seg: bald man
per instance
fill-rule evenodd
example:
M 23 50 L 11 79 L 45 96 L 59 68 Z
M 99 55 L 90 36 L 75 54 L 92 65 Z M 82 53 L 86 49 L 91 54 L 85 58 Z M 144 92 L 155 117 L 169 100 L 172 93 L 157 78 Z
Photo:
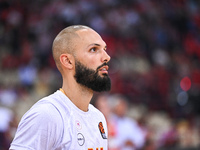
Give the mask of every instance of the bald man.
M 63 82 L 62 87 L 54 93 L 42 99 L 32 106 L 28 112 L 23 116 L 20 122 L 14 139 L 10 146 L 10 150 L 55 150 L 107 150 L 107 127 L 105 119 L 102 113 L 90 104 L 90 102 L 94 92 L 109 91 L 111 87 L 111 83 L 108 74 L 108 64 L 110 57 L 106 51 L 107 46 L 99 34 L 89 27 L 80 25 L 73 26 L 70 26 L 62 30 L 56 37 L 53 43 L 53 55 L 56 65 L 62 76 Z

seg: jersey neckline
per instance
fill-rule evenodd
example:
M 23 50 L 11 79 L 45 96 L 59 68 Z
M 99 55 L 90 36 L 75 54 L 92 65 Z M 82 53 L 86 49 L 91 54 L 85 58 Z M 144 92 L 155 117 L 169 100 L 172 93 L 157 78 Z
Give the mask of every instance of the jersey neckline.
M 91 111 L 91 107 L 92 107 L 90 103 L 88 107 L 88 111 L 86 111 L 86 112 L 78 108 L 67 96 L 68 95 L 65 95 L 62 91 L 58 90 L 56 91 L 62 94 L 61 95 L 66 102 L 65 104 L 67 104 L 72 108 L 70 109 L 75 109 L 77 111 L 81 114 L 85 115 L 89 115 Z

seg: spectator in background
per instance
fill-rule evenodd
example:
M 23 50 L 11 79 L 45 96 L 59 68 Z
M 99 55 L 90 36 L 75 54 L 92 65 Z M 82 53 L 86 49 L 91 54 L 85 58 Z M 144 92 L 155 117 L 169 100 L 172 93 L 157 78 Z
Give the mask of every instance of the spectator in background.
M 199 129 L 199 128 L 193 125 L 187 120 L 181 120 L 183 121 L 179 121 L 176 125 L 176 130 L 178 137 L 178 142 L 177 144 L 178 148 L 187 149 L 192 149 L 200 146 L 200 138 L 199 134 L 198 134 L 200 130 Z
M 9 148 L 11 140 L 9 133 L 10 125 L 11 122 L 13 117 L 13 114 L 11 110 L 5 107 L 1 107 L 0 105 L 0 120 L 1 118 L 0 123 L 0 150 L 7 150 Z
M 95 104 L 94 105 L 103 113 L 105 117 L 107 122 L 108 134 L 108 150 L 119 150 L 116 146 L 116 142 L 115 138 L 112 138 L 116 136 L 117 132 L 116 127 L 113 120 L 112 119 L 112 113 L 111 106 L 109 102 L 109 95 L 98 95 L 95 100 Z
M 95 100 L 95 104 L 94 104 L 104 115 L 107 121 L 109 121 L 112 111 L 111 113 L 111 107 L 110 107 L 108 99 L 109 99 L 109 95 L 98 95 Z
M 122 95 L 113 95 L 111 100 L 112 100 L 114 105 L 113 108 L 113 113 L 112 120 L 115 122 L 117 133 L 113 138 L 117 139 L 116 140 L 116 145 L 119 149 L 120 150 L 134 150 L 138 149 L 142 147 L 145 141 L 145 134 L 139 126 L 136 121 L 130 118 L 126 115 L 126 113 L 128 109 L 128 102 L 126 98 Z
M 8 150 L 11 141 L 13 137 L 13 131 L 14 133 L 17 125 L 16 122 L 16 115 L 13 111 L 13 107 L 15 104 L 17 100 L 17 95 L 15 91 L 12 87 L 3 85 L 4 86 L 0 85 L 0 150 Z
M 100 96 L 96 99 L 96 106 L 105 116 L 107 121 L 108 127 L 108 140 L 109 150 L 136 150 L 142 148 L 145 142 L 145 134 L 136 121 L 129 117 L 128 117 L 126 113 L 128 109 L 128 102 L 126 98 L 122 95 L 121 95 L 115 94 L 117 95 L 113 95 L 107 96 L 108 95 Z

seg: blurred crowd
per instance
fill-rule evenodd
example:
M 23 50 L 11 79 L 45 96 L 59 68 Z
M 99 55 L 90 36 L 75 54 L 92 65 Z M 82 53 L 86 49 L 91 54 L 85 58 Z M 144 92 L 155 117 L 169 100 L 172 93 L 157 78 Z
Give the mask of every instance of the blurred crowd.
M 127 97 L 121 94 L 107 94 L 101 95 L 96 95 L 93 100 L 92 103 L 103 113 L 106 118 L 108 126 L 108 150 L 198 150 L 200 145 L 200 141 L 199 126 L 194 125 L 190 121 L 186 119 L 182 119 L 176 120 L 170 117 L 167 112 L 162 112 L 152 111 L 142 105 L 136 105 L 132 103 Z
M 152 150 L 162 150 L 169 149 L 200 148 L 200 28 L 200 1 L 196 0 L 87 0 L 0 0 L 0 150 L 7 149 L 12 139 L 21 116 L 25 113 L 30 106 L 42 97 L 47 95 L 57 90 L 61 85 L 61 77 L 54 63 L 51 50 L 53 40 L 60 30 L 72 24 L 82 24 L 87 25 L 95 29 L 103 38 L 107 44 L 108 48 L 108 52 L 111 57 L 110 67 L 109 71 L 112 82 L 112 88 L 110 93 L 104 97 L 109 100 L 107 108 L 112 116 L 116 116 L 110 120 L 116 122 L 117 114 L 113 107 L 118 103 L 113 99 L 118 99 L 115 94 L 123 95 L 128 106 L 126 115 L 128 119 L 137 129 L 138 136 L 135 143 L 128 140 L 127 145 L 136 145 L 131 149 Z M 127 133 L 126 129 L 120 129 Z

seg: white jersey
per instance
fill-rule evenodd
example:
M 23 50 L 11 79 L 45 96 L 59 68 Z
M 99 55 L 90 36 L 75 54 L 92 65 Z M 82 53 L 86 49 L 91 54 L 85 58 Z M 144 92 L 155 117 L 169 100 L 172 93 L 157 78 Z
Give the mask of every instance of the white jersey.
M 35 104 L 31 108 L 22 118 L 20 122 L 14 139 L 11 145 L 10 150 L 58 150 L 107 150 L 107 127 L 105 119 L 102 113 L 90 104 L 87 113 L 77 108 L 60 90 L 51 95 L 42 99 Z

